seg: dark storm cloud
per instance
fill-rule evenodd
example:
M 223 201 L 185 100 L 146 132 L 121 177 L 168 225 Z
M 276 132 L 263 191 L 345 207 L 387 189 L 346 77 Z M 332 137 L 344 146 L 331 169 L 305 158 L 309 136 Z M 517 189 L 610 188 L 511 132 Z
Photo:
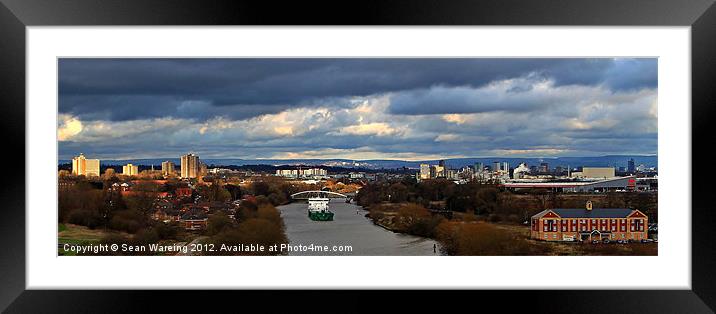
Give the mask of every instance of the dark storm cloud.
M 446 87 L 463 86 L 477 88 L 494 81 L 531 75 L 553 80 L 556 85 L 594 85 L 603 84 L 615 90 L 656 87 L 656 59 L 645 59 L 616 61 L 611 59 L 59 59 L 59 112 L 77 116 L 82 119 L 103 119 L 114 121 L 162 117 L 192 118 L 202 120 L 217 116 L 242 119 L 268 113 L 276 113 L 291 107 L 330 103 L 334 106 L 346 106 L 350 97 L 426 89 L 437 85 Z M 416 114 L 404 108 L 395 108 L 393 113 Z M 501 106 L 505 104 L 497 102 L 492 106 Z
M 495 111 L 521 111 L 535 109 L 549 104 L 553 102 L 549 97 L 528 94 L 532 90 L 532 86 L 512 86 L 505 90 L 483 90 L 460 87 L 447 88 L 442 86 L 396 93 L 391 99 L 390 112 L 394 114 L 418 115 L 425 114 L 466 113 L 475 113 Z

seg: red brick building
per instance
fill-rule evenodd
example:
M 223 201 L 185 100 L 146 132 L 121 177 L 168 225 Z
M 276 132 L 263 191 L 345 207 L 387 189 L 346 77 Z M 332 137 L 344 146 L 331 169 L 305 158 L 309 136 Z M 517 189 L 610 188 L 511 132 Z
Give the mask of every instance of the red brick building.
M 208 221 L 208 216 L 205 210 L 199 207 L 192 207 L 187 211 L 182 214 L 180 220 L 180 224 L 187 230 L 202 230 L 206 229 Z
M 174 193 L 177 198 L 182 197 L 188 197 L 192 195 L 192 191 L 190 188 L 186 187 L 185 187 L 176 188 L 176 189 Z
M 620 208 L 592 208 L 591 202 L 588 202 L 586 208 L 579 209 L 547 209 L 531 217 L 531 238 L 546 241 L 591 241 L 595 240 L 602 241 L 607 240 L 611 241 L 624 240 L 639 241 L 648 238 L 648 217 L 639 210 Z

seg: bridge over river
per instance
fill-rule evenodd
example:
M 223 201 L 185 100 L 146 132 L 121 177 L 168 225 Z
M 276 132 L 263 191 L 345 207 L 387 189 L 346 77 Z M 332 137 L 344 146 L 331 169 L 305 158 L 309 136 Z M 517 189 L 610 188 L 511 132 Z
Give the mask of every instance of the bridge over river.
M 347 198 L 350 196 L 343 194 L 329 191 L 315 190 L 310 191 L 304 191 L 292 194 L 291 198 L 295 200 L 299 200 L 313 198 L 317 197 L 326 198 Z

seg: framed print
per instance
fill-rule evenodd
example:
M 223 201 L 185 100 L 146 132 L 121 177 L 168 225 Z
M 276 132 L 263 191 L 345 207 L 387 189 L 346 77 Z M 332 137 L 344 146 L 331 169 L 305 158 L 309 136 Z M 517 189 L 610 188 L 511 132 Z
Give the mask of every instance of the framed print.
M 206 300 L 238 295 L 283 311 L 272 290 L 285 288 L 297 300 L 330 299 L 344 304 L 381 297 L 368 289 L 413 290 L 402 294 L 391 291 L 397 300 L 422 300 L 412 306 L 443 308 L 445 300 L 469 293 L 485 301 L 522 299 L 514 309 L 572 312 L 599 311 L 713 312 L 713 214 L 706 198 L 708 124 L 713 100 L 714 10 L 712 0 L 682 4 L 670 1 L 529 3 L 505 2 L 426 4 L 391 2 L 359 6 L 347 13 L 319 4 L 288 5 L 280 10 L 247 2 L 167 6 L 163 3 L 4 1 L 0 10 L 3 101 L 8 156 L 24 158 L 22 167 L 10 165 L 3 195 L 2 305 L 8 312 L 167 310 L 157 290 L 166 290 L 167 300 Z M 176 303 L 180 309 L 204 309 L 218 302 Z M 318 289 L 359 290 L 334 294 Z M 369 301 L 355 307 L 372 309 Z

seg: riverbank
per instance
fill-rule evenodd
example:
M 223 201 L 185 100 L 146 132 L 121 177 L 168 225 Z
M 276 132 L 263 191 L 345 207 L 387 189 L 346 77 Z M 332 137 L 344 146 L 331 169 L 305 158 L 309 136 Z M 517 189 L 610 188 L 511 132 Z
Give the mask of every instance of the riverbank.
M 403 203 L 386 203 L 370 206 L 368 216 L 374 224 L 392 232 L 422 236 L 434 239 L 440 243 L 444 254 L 453 255 L 487 256 L 496 255 L 562 255 L 571 256 L 594 255 L 598 256 L 625 255 L 654 256 L 658 254 L 658 243 L 596 244 L 576 242 L 549 242 L 530 239 L 530 232 L 528 226 L 510 223 L 490 222 L 484 217 L 478 217 L 469 213 L 454 213 L 450 219 L 444 217 L 439 214 L 434 214 L 415 204 Z

